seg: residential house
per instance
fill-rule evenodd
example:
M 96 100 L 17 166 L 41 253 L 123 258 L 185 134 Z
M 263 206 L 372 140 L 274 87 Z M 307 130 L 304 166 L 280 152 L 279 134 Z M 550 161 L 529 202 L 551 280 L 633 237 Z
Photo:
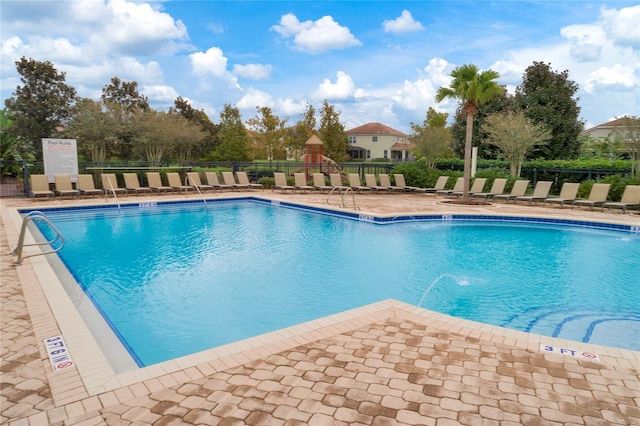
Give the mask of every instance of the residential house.
M 637 132 L 636 128 L 640 127 L 640 119 L 633 117 L 621 117 L 605 123 L 603 123 L 585 130 L 579 134 L 581 136 L 602 141 L 606 140 L 613 141 L 617 138 L 623 137 L 632 132 Z M 631 141 L 624 141 L 628 143 Z
M 411 152 L 414 146 L 409 139 L 409 135 L 389 127 L 380 123 L 375 122 L 363 125 L 347 131 L 349 144 L 348 151 L 351 159 L 358 160 L 371 161 L 381 159 L 389 159 L 393 161 L 404 161 L 413 160 Z

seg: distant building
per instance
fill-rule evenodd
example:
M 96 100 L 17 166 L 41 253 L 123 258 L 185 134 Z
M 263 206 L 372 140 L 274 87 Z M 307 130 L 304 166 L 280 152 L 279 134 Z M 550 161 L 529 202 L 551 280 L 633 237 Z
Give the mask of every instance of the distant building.
M 607 140 L 614 141 L 615 139 L 631 132 L 630 126 L 637 128 L 640 126 L 640 119 L 629 117 L 623 117 L 604 123 L 600 124 L 591 128 L 587 129 L 580 133 L 580 136 L 590 138 L 601 141 Z M 628 143 L 632 141 L 624 141 Z
M 358 160 L 371 161 L 381 159 L 388 159 L 392 161 L 406 161 L 413 160 L 411 152 L 415 145 L 410 142 L 409 135 L 389 127 L 380 123 L 375 122 L 363 125 L 347 131 L 348 137 L 348 152 L 352 160 Z

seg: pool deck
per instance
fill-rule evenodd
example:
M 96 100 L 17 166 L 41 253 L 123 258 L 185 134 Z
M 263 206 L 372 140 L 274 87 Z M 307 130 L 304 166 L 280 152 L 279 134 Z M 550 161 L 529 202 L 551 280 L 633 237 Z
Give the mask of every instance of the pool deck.
M 31 257 L 16 267 L 10 252 L 18 237 L 20 224 L 16 208 L 105 204 L 105 198 L 31 200 L 23 198 L 0 198 L 2 217 L 0 238 L 1 268 L 0 345 L 1 356 L 0 425 L 176 425 L 180 424 L 263 425 L 485 425 L 575 425 L 640 424 L 640 352 L 577 343 L 465 321 L 389 300 L 160 364 L 116 374 L 70 301 L 45 256 Z M 441 203 L 444 199 L 422 194 L 355 194 L 358 215 L 465 214 L 527 216 L 614 223 L 640 227 L 640 214 L 578 209 L 495 203 L 489 206 L 458 206 Z M 327 208 L 327 194 L 258 191 L 206 194 L 206 198 L 252 196 Z M 53 372 L 43 340 L 62 334 L 73 358 L 74 366 Z M 128 196 L 120 199 L 121 203 L 193 199 L 200 197 L 193 195 Z M 543 350 L 544 345 L 576 351 L 563 354 Z M 599 360 L 588 358 L 597 353 Z

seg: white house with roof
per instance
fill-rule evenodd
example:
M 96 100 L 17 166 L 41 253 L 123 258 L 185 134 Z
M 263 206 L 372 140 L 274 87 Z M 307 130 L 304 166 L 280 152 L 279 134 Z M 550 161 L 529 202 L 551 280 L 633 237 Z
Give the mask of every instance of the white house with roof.
M 605 123 L 600 124 L 585 130 L 579 134 L 582 136 L 598 140 L 608 140 L 613 141 L 618 137 L 622 137 L 636 128 L 640 127 L 640 119 L 633 117 L 621 117 Z M 628 143 L 630 141 L 624 141 Z
M 381 159 L 388 159 L 394 161 L 404 161 L 413 160 L 411 153 L 414 146 L 409 139 L 409 135 L 377 122 L 372 122 L 346 131 L 348 138 L 348 152 L 352 159 L 357 160 L 371 161 Z

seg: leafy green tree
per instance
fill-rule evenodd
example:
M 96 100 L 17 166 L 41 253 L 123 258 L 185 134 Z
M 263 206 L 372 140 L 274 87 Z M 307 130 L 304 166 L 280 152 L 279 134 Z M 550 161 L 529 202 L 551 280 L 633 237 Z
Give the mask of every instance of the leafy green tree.
M 623 119 L 622 125 L 617 129 L 614 137 L 616 141 L 624 146 L 632 161 L 632 176 L 636 176 L 640 175 L 640 117 L 634 116 L 628 116 Z
M 139 109 L 144 110 L 150 109 L 148 102 L 148 98 L 138 92 L 138 83 L 134 81 L 129 82 L 120 80 L 118 77 L 111 77 L 111 84 L 103 86 L 101 98 L 105 105 L 116 104 L 122 107 L 126 113 L 134 112 Z
M 473 117 L 477 113 L 479 105 L 485 103 L 494 97 L 500 95 L 503 90 L 494 80 L 499 78 L 499 74 L 493 70 L 479 71 L 478 67 L 472 64 L 467 64 L 456 68 L 450 74 L 453 79 L 450 87 L 441 87 L 436 94 L 436 101 L 441 102 L 447 98 L 453 98 L 457 99 L 461 102 L 461 106 L 467 118 L 466 127 L 464 158 L 465 162 L 464 167 L 464 179 L 463 202 L 469 202 L 469 189 L 471 166 L 471 158 L 473 127 Z
M 182 116 L 190 122 L 198 124 L 206 134 L 206 136 L 202 141 L 202 142 L 192 147 L 192 153 L 195 158 L 203 158 L 206 154 L 214 149 L 220 142 L 220 127 L 211 121 L 204 110 L 198 110 L 192 107 L 189 102 L 181 97 L 177 97 L 174 102 L 174 107 L 170 109 L 170 112 L 174 112 Z
M 532 123 L 522 112 L 507 112 L 494 114 L 487 117 L 484 124 L 485 131 L 488 135 L 488 142 L 499 147 L 505 158 L 509 161 L 511 174 L 514 178 L 520 176 L 522 164 L 528 152 L 535 146 L 546 143 L 551 137 L 551 133 L 544 125 Z
M 20 173 L 21 167 L 18 163 L 24 160 L 34 160 L 34 156 L 28 150 L 17 136 L 10 131 L 14 121 L 10 119 L 4 108 L 0 112 L 0 162 L 2 169 L 0 172 L 0 176 L 15 176 Z
M 42 159 L 42 138 L 56 137 L 57 129 L 66 125 L 76 96 L 76 91 L 73 87 L 66 84 L 66 73 L 58 72 L 52 63 L 48 61 L 43 62 L 23 57 L 16 63 L 17 71 L 21 76 L 22 86 L 18 86 L 12 97 L 5 100 L 6 109 L 13 119 L 11 131 L 14 135 L 23 139 L 36 158 Z
M 347 152 L 348 148 L 348 137 L 343 124 L 340 121 L 340 113 L 335 110 L 334 106 L 329 104 L 326 99 L 320 112 L 321 120 L 319 130 L 319 138 L 323 141 L 324 145 L 323 149 L 324 155 L 339 163 L 346 160 L 348 156 Z
M 113 130 L 112 123 L 109 115 L 104 112 L 102 104 L 87 98 L 78 99 L 72 110 L 72 116 L 68 127 L 64 133 L 70 137 L 77 139 L 79 155 L 90 158 L 92 162 L 100 163 L 104 162 L 107 157 L 107 153 Z
M 202 129 L 202 126 L 187 119 L 183 115 L 170 112 L 167 115 L 168 127 L 166 137 L 169 143 L 172 148 L 171 152 L 178 163 L 184 163 L 192 161 L 197 154 L 200 159 L 199 154 L 204 140 L 211 137 L 209 133 Z
M 514 112 L 520 110 L 513 95 L 508 94 L 507 90 L 503 86 L 501 95 L 497 95 L 485 103 L 478 105 L 478 111 L 473 117 L 473 130 L 472 139 L 475 145 L 478 149 L 478 157 L 485 159 L 497 159 L 500 153 L 497 147 L 487 142 L 488 136 L 484 130 L 484 122 L 487 117 L 492 114 L 506 112 Z M 466 122 L 467 118 L 462 105 L 456 111 L 451 128 L 453 139 L 452 148 L 455 154 L 462 158 L 464 157 L 464 153 L 466 132 Z
M 221 143 L 215 149 L 209 158 L 214 161 L 248 161 L 250 158 L 248 149 L 249 143 L 247 132 L 242 120 L 241 114 L 238 108 L 234 107 L 226 103 L 223 110 L 220 114 L 220 127 Z
M 139 158 L 143 158 L 151 164 L 159 164 L 162 160 L 166 152 L 170 150 L 172 146 L 167 138 L 167 133 L 170 127 L 166 112 L 160 112 L 150 109 L 140 109 L 132 112 L 131 120 L 132 140 L 135 151 Z
M 253 132 L 254 137 L 259 146 L 263 147 L 269 160 L 286 158 L 285 141 L 287 134 L 285 127 L 287 119 L 282 120 L 274 114 L 270 107 L 257 107 L 258 116 L 248 119 L 246 123 Z
M 422 125 L 415 124 L 411 121 L 410 126 L 412 130 L 411 139 L 416 145 L 415 150 L 419 157 L 424 158 L 427 168 L 434 168 L 437 159 L 445 156 L 450 147 L 452 140 L 451 132 L 446 127 L 448 113 L 439 113 L 434 109 L 431 106 L 427 112 L 426 117 Z
M 309 104 L 302 118 L 298 121 L 294 127 L 290 129 L 290 134 L 288 139 L 289 143 L 288 148 L 291 156 L 297 160 L 300 160 L 301 155 L 305 153 L 305 144 L 315 133 L 317 122 L 315 115 L 315 108 Z
M 135 131 L 136 125 L 133 121 L 135 115 L 150 109 L 147 98 L 138 92 L 138 83 L 134 81 L 130 82 L 122 81 L 117 77 L 113 77 L 110 84 L 103 87 L 101 98 L 113 127 L 112 144 L 116 150 L 115 155 L 120 158 L 125 160 L 129 159 L 137 153 L 140 154 L 140 150 L 133 146 L 133 141 L 136 136 Z
M 580 155 L 581 144 L 578 137 L 584 127 L 583 121 L 579 120 L 580 108 L 576 102 L 580 99 L 575 96 L 579 86 L 574 82 L 568 79 L 568 71 L 556 72 L 551 69 L 550 65 L 542 62 L 535 62 L 525 70 L 522 83 L 516 90 L 516 100 L 527 117 L 537 124 L 542 123 L 552 132 L 552 138 L 548 144 L 542 145 L 535 149 L 532 156 L 536 158 L 553 159 L 575 159 Z

